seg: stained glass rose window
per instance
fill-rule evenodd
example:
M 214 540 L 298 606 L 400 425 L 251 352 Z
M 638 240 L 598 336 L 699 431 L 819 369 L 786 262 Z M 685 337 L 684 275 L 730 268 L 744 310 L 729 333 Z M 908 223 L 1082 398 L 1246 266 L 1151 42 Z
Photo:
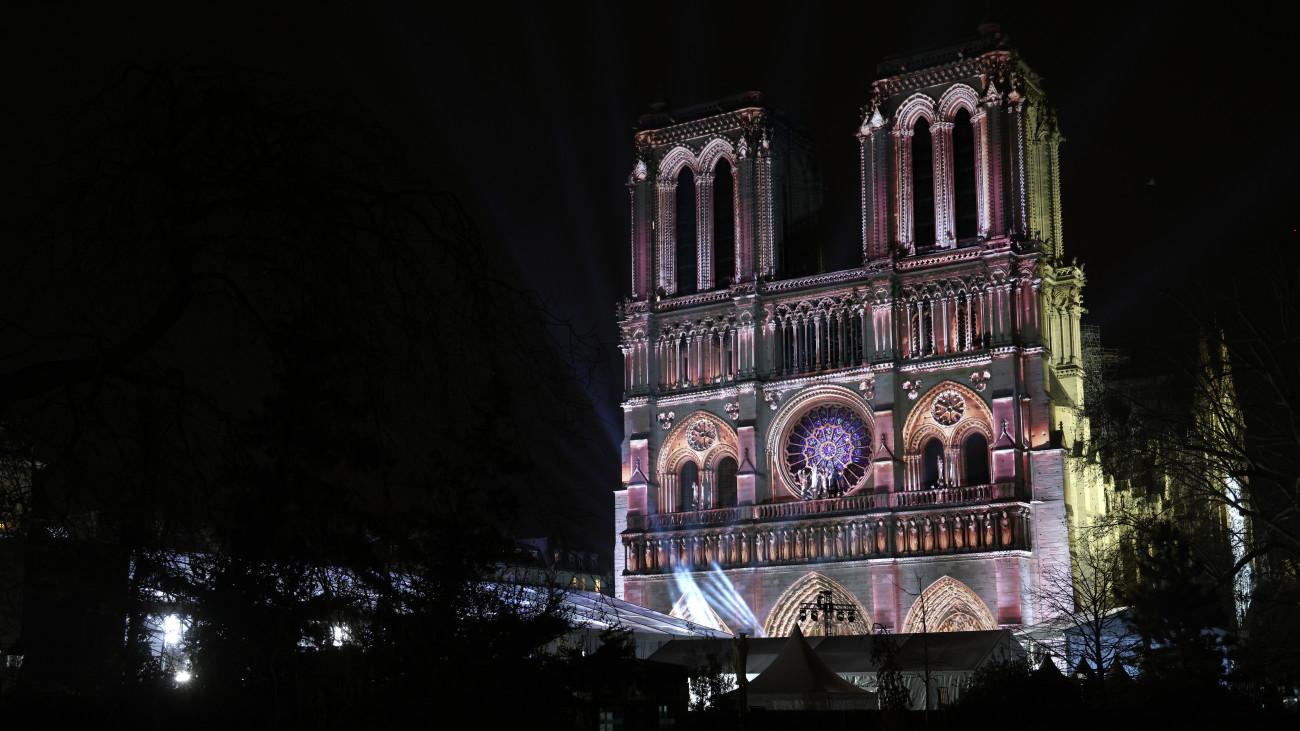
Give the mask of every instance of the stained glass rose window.
M 861 417 L 848 407 L 828 404 L 815 407 L 799 418 L 790 431 L 785 448 L 786 465 L 804 497 L 819 497 L 837 494 L 855 485 L 866 475 L 870 460 L 870 434 L 867 426 Z M 809 490 L 815 491 L 816 495 L 808 495 Z

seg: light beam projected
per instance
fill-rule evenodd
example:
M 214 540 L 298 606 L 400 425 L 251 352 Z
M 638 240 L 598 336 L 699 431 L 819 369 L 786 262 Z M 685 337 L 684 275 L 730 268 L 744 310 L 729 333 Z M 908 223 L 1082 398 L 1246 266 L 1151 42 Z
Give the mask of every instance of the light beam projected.
M 711 562 L 709 571 L 697 579 L 695 573 L 679 566 L 672 573 L 681 596 L 673 610 L 674 615 L 695 623 L 730 632 L 744 632 L 752 636 L 763 636 L 761 624 L 735 587 L 716 562 Z M 728 618 L 734 625 L 728 625 L 724 617 Z

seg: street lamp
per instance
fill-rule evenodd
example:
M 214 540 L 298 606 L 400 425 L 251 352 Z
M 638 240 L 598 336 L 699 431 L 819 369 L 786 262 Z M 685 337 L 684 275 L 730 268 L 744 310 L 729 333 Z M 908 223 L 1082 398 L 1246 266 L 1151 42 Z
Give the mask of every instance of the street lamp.
M 822 620 L 825 636 L 831 636 L 831 623 L 842 624 L 852 624 L 856 619 L 856 607 L 850 604 L 834 602 L 831 590 L 820 590 L 813 601 L 800 603 L 799 608 L 798 619 L 800 623 L 810 619 L 814 622 Z

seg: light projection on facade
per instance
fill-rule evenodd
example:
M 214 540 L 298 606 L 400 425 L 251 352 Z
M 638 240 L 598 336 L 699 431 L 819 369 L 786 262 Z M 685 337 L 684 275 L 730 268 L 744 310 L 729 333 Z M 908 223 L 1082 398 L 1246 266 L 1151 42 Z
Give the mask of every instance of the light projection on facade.
M 861 417 L 845 406 L 833 405 L 821 405 L 810 410 L 795 423 L 786 442 L 786 462 L 791 475 L 796 477 L 802 498 L 811 499 L 842 494 L 864 478 L 868 469 L 870 441 L 868 428 Z
M 734 630 L 783 634 L 796 626 L 798 606 L 825 589 L 870 611 L 870 621 L 898 632 L 918 598 L 898 588 L 902 579 L 926 587 L 947 576 L 966 589 L 929 595 L 928 631 L 1020 626 L 1041 621 L 1033 595 L 1041 565 L 1070 562 L 1070 538 L 1105 512 L 1101 481 L 1052 435 L 1084 432 L 1080 327 L 1083 269 L 1064 261 L 1055 114 L 1034 74 L 999 32 L 985 30 L 967 42 L 882 62 L 856 127 L 861 178 L 861 265 L 825 272 L 815 265 L 823 192 L 810 138 L 755 92 L 641 118 L 628 186 L 630 194 L 631 295 L 616 311 L 624 360 L 622 484 L 615 493 L 616 594 L 641 606 L 667 613 L 691 592 L 681 582 L 724 578 L 735 590 L 703 595 L 721 623 Z M 715 206 L 720 156 L 735 184 Z M 694 228 L 676 226 L 681 216 L 693 218 Z M 731 231 L 711 239 L 720 221 Z

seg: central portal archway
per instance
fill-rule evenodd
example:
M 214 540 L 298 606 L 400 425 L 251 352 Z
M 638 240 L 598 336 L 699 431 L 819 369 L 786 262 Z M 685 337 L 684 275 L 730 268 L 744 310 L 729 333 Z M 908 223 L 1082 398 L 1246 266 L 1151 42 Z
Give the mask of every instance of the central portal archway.
M 814 602 L 821 591 L 830 591 L 832 601 L 837 604 L 847 604 L 854 607 L 854 621 L 836 622 L 830 624 L 832 635 L 862 635 L 870 633 L 872 623 L 866 609 L 851 592 L 838 582 L 813 570 L 795 582 L 778 599 L 763 626 L 767 637 L 785 637 L 790 635 L 797 624 L 805 636 L 825 636 L 826 624 L 819 619 L 815 621 L 806 614 L 803 622 L 799 620 L 800 606 Z

